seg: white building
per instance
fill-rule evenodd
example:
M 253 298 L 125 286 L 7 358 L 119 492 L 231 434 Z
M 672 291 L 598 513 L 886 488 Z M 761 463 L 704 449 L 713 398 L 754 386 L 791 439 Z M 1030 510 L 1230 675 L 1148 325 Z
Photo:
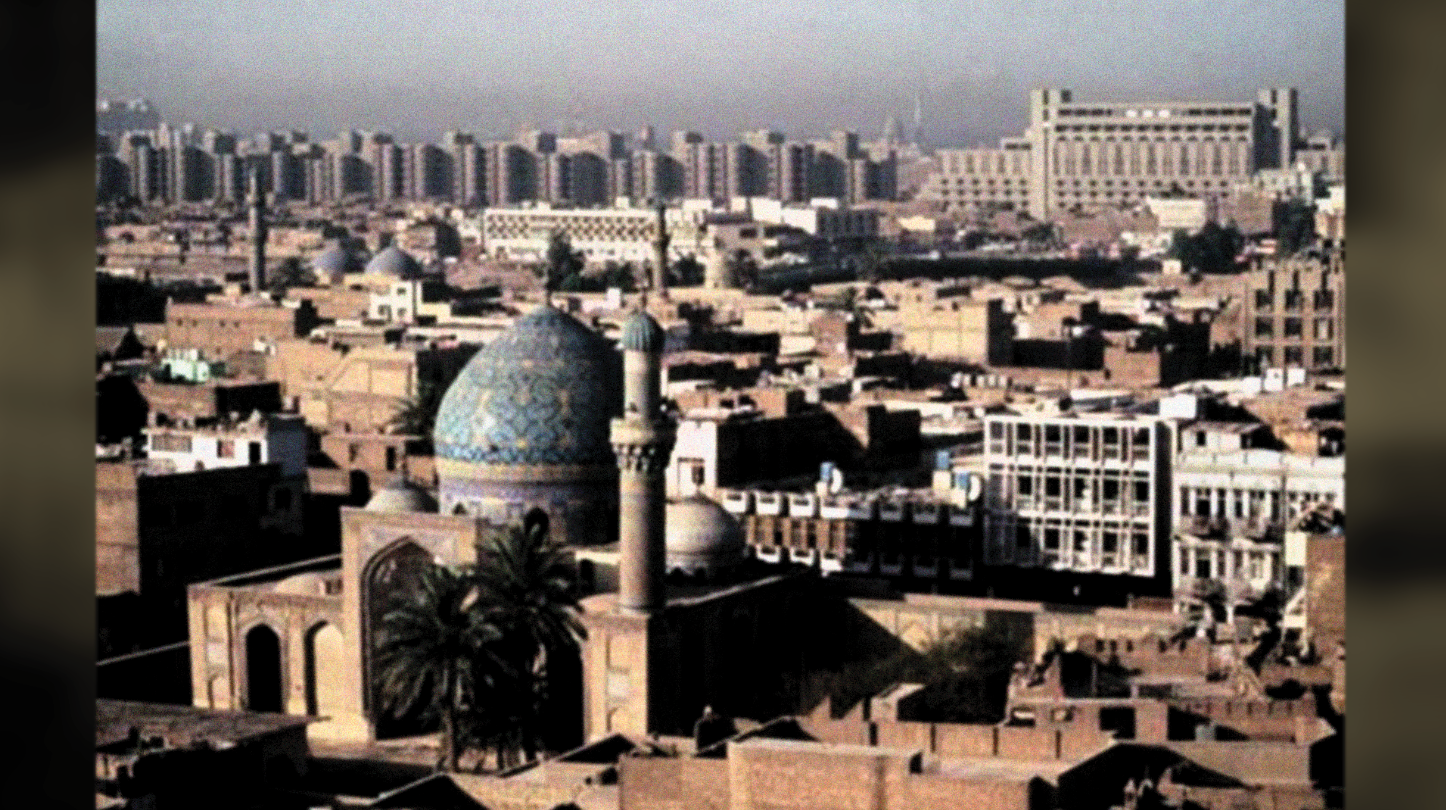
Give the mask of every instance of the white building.
M 657 226 L 657 211 L 643 207 L 568 209 L 539 205 L 525 208 L 490 208 L 483 211 L 481 217 L 482 245 L 488 256 L 496 259 L 516 261 L 543 261 L 553 233 L 563 233 L 574 250 L 581 252 L 588 264 L 600 264 L 609 261 L 630 262 L 636 265 L 651 263 Z M 668 229 L 670 261 L 690 256 L 702 256 L 711 252 L 712 240 L 705 237 L 710 210 L 695 208 L 668 208 L 664 214 Z
M 1169 556 L 1170 457 L 1174 443 L 1172 422 L 1151 416 L 1092 414 L 985 415 L 985 563 L 991 565 L 1046 568 L 1079 572 L 1129 575 L 1167 581 Z
M 1308 456 L 1256 448 L 1225 447 L 1208 439 L 1209 432 L 1194 424 L 1181 428 L 1182 448 L 1175 461 L 1173 582 L 1178 600 L 1189 602 L 1211 583 L 1223 586 L 1230 603 L 1248 602 L 1272 587 L 1283 587 L 1284 528 L 1312 509 L 1345 509 L 1345 458 Z M 1210 446 L 1196 447 L 1202 433 Z
M 275 414 L 264 416 L 256 414 L 246 421 L 201 425 L 153 426 L 144 429 L 147 458 L 178 471 L 201 470 L 275 463 L 280 465 L 282 477 L 305 477 L 308 442 L 307 430 L 301 416 L 290 414 Z

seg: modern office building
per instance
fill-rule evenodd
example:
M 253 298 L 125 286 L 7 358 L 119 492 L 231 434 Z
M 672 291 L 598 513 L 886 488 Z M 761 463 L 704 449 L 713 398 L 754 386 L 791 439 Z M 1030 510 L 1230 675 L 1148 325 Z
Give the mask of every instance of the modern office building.
M 1023 210 L 1041 220 L 1075 209 L 1086 210 L 1135 202 L 1177 187 L 1194 196 L 1223 196 L 1258 170 L 1291 167 L 1300 142 L 1297 91 L 1292 88 L 1262 89 L 1255 100 L 1232 102 L 1187 101 L 1079 102 L 1068 89 L 1034 89 L 1030 95 L 1030 122 L 1023 136 L 1003 139 L 997 148 L 938 150 L 940 168 L 921 191 L 923 197 L 958 209 L 997 206 Z

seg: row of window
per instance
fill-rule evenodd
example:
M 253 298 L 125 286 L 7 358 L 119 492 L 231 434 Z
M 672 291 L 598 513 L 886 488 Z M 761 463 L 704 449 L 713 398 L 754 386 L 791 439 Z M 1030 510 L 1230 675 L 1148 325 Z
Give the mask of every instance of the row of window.
M 1333 340 L 1335 336 L 1335 318 L 1317 318 L 1312 321 L 1312 336 L 1314 340 Z M 1303 337 L 1303 330 L 1304 322 L 1302 318 L 1294 317 L 1286 317 L 1281 320 L 1281 337 Z M 1254 326 L 1254 336 L 1258 338 L 1270 338 L 1275 337 L 1275 318 L 1256 318 Z
M 1281 574 L 1281 561 L 1279 553 L 1272 550 L 1229 550 L 1178 545 L 1175 554 L 1180 576 L 1201 579 L 1241 580 L 1246 579 L 1257 582 L 1278 581 Z
M 1286 289 L 1279 296 L 1282 310 L 1297 311 L 1302 309 L 1305 298 L 1305 291 L 1298 289 Z M 1329 311 L 1334 307 L 1335 301 L 1334 291 L 1327 289 L 1311 290 L 1312 307 L 1317 311 Z M 1254 292 L 1255 307 L 1260 312 L 1270 311 L 1275 307 L 1277 295 L 1270 290 L 1261 289 Z
M 1316 367 L 1332 367 L 1339 361 L 1332 346 L 1316 346 L 1311 349 L 1310 356 L 1312 365 Z M 1283 346 L 1280 355 L 1280 362 L 1287 366 L 1299 366 L 1305 362 L 1306 353 L 1303 346 Z M 1262 368 L 1273 366 L 1276 362 L 1277 354 L 1274 346 L 1260 346 L 1255 349 L 1254 356 L 1257 364 Z

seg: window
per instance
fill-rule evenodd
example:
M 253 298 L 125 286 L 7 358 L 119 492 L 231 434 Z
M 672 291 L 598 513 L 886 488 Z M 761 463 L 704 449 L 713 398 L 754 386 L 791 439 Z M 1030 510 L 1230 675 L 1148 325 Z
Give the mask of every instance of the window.
M 1207 432 L 1203 430 L 1195 431 L 1195 447 L 1206 447 L 1208 439 Z
M 1045 550 L 1058 550 L 1060 546 L 1060 529 L 1056 528 L 1047 528 L 1044 530 L 1043 543 Z
M 385 466 L 387 471 L 395 471 L 397 466 L 397 448 L 393 446 L 388 446 L 385 451 Z
M 1134 500 L 1139 503 L 1145 503 L 1149 501 L 1149 485 L 1147 481 L 1136 481 L 1134 484 Z
M 1255 290 L 1255 308 L 1262 311 L 1270 311 L 1273 307 L 1273 296 L 1269 290 Z
M 1033 494 L 1033 478 L 1027 475 L 1022 475 L 1017 478 L 1016 490 L 1017 494 L 1024 496 L 1029 496 Z
M 1333 305 L 1333 291 L 1329 290 L 1318 290 L 1313 293 L 1313 302 L 1314 308 L 1318 311 L 1327 311 L 1331 309 Z
M 1319 318 L 1314 321 L 1314 330 L 1313 337 L 1317 340 L 1329 340 L 1333 338 L 1333 321 L 1329 318 Z
M 188 453 L 192 451 L 192 441 L 189 435 L 165 433 L 167 434 L 156 434 L 151 436 L 150 446 L 153 451 Z
M 1061 478 L 1057 475 L 1050 475 L 1045 478 L 1045 497 L 1060 497 L 1062 494 Z
M 217 439 L 217 454 L 218 458 L 235 458 L 235 444 L 234 440 L 224 439 Z
M 1134 532 L 1132 538 L 1134 553 L 1139 556 L 1145 556 L 1149 554 L 1149 535 L 1145 532 Z
M 1299 337 L 1303 334 L 1302 325 L 1302 319 L 1292 317 L 1290 318 L 1285 318 L 1283 324 L 1283 332 L 1286 337 Z
M 1256 354 L 1256 360 L 1258 365 L 1267 366 L 1274 363 L 1274 350 L 1270 347 L 1257 347 Z
M 1119 545 L 1119 536 L 1117 532 L 1111 531 L 1106 531 L 1102 533 L 1101 547 L 1103 552 L 1108 554 L 1112 554 L 1118 551 Z
M 1298 346 L 1290 346 L 1283 349 L 1283 362 L 1289 366 L 1299 366 L 1303 364 L 1303 349 Z
M 1284 309 L 1291 311 L 1296 311 L 1301 309 L 1303 301 L 1303 295 L 1301 291 L 1297 289 L 1286 290 L 1284 297 Z
M 349 463 L 353 463 L 357 462 L 360 456 L 360 445 L 357 443 L 351 443 L 348 448 L 348 459 Z
M 1254 331 L 1256 337 L 1273 337 L 1273 320 L 1269 318 L 1257 318 L 1255 322 L 1255 327 Z
M 260 464 L 262 460 L 262 447 L 260 442 L 254 441 L 249 442 L 248 453 L 248 459 L 250 464 Z
M 1333 349 L 1330 347 L 1315 347 L 1313 350 L 1313 361 L 1316 366 L 1330 366 L 1334 364 Z

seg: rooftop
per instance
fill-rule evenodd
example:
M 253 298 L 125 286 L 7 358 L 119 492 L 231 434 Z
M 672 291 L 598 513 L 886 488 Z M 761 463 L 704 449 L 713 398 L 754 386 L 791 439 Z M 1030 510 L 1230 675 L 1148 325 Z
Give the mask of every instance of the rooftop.
M 240 711 L 210 710 L 193 707 L 102 699 L 96 700 L 96 747 L 102 749 L 126 745 L 134 728 L 144 738 L 161 737 L 167 747 L 184 747 L 203 742 L 216 746 L 231 746 L 285 730 L 305 726 L 315 718 L 278 714 Z

